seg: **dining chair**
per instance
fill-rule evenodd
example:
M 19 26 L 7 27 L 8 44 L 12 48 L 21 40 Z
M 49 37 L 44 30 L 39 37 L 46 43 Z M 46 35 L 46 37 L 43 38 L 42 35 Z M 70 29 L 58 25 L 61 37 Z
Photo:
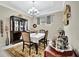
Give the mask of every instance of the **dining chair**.
M 45 33 L 45 31 L 46 30 L 43 29 L 39 30 L 39 33 Z
M 29 48 L 29 56 L 31 52 L 31 48 L 34 44 L 35 47 L 35 43 L 31 42 L 30 36 L 30 32 L 22 32 L 23 44 L 23 50 L 22 51 L 24 52 L 25 45 L 27 45 Z
M 48 31 L 45 31 L 45 37 L 43 39 L 39 40 L 39 46 L 42 42 L 44 45 L 44 50 L 47 45 L 47 43 Z

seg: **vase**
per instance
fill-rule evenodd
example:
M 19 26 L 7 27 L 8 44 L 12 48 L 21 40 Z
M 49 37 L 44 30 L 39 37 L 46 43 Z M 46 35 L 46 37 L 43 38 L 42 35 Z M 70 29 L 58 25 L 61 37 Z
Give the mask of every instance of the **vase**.
M 6 43 L 5 41 L 7 47 L 9 44 L 8 32 L 6 32 L 7 37 L 6 38 Z

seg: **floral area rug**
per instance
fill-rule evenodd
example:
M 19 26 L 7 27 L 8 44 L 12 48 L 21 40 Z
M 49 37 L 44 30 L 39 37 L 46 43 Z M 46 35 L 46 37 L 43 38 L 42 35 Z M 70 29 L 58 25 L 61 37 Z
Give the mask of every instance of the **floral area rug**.
M 38 54 L 36 54 L 36 51 L 34 46 L 32 47 L 31 48 L 31 53 L 30 54 L 32 55 L 29 55 L 29 49 L 26 45 L 23 53 L 22 49 L 23 47 L 22 46 L 24 45 L 18 45 L 10 48 L 6 50 L 8 53 L 14 57 L 44 57 L 44 47 L 42 43 L 38 48 Z

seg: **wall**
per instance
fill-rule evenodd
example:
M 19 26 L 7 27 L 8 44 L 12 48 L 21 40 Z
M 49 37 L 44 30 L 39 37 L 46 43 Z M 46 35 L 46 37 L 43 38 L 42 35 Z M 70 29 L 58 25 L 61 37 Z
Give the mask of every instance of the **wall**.
M 69 25 L 64 27 L 67 37 L 68 35 L 69 41 L 69 43 L 73 46 L 71 47 L 75 47 L 74 48 L 79 50 L 79 2 L 74 2 L 76 1 L 72 2 L 65 2 L 65 4 L 67 4 L 71 5 L 71 17 L 69 21 Z
M 5 46 L 6 35 L 5 28 L 6 24 L 7 25 L 9 30 L 8 31 L 9 36 L 8 34 L 9 38 L 10 41 L 10 16 L 14 15 L 17 16 L 20 14 L 22 15 L 22 18 L 28 19 L 29 24 L 28 22 L 29 26 L 28 26 L 29 28 L 31 24 L 30 23 L 31 18 L 17 11 L 12 10 L 2 6 L 0 6 L 0 20 L 3 20 L 3 37 L 0 36 L 0 46 Z
M 62 22 L 63 16 L 63 12 L 58 12 L 51 14 L 53 18 L 53 19 L 51 23 L 52 24 L 41 24 L 36 26 L 38 27 L 34 29 L 37 30 L 43 29 L 48 30 L 48 40 L 52 40 L 55 35 L 56 34 L 58 29 L 60 28 L 63 29 L 64 28 L 63 25 L 63 20 Z M 37 24 L 37 20 L 36 19 L 31 23 L 34 24 L 34 23 Z M 42 15 L 45 16 L 47 15 Z M 49 13 L 49 15 L 50 15 L 50 14 Z

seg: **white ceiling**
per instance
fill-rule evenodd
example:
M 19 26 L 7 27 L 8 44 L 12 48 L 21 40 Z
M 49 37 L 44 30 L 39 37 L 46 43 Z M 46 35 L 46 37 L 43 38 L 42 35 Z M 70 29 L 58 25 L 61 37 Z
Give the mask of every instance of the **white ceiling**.
M 63 1 L 35 1 L 35 7 L 39 10 L 40 14 L 38 15 L 40 15 L 51 12 L 59 10 L 62 10 L 63 8 Z M 29 12 L 28 11 L 33 5 L 32 1 L 4 1 L 6 2 L 1 1 L 0 3 L 2 3 L 12 8 L 14 8 L 21 11 L 25 13 Z

